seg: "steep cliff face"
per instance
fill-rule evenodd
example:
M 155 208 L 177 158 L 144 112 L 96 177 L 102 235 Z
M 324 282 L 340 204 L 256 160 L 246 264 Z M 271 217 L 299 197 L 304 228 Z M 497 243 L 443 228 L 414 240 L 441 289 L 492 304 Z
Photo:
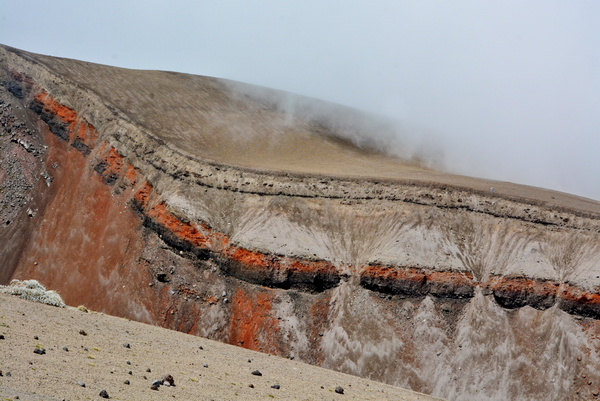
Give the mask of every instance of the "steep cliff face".
M 0 46 L 2 121 L 0 180 L 1 223 L 0 280 L 33 278 L 58 291 L 69 305 L 84 304 L 93 309 L 343 371 L 451 399 L 588 398 L 600 392 L 599 354 L 600 316 L 600 203 L 546 190 L 439 173 L 354 146 L 367 136 L 363 132 L 339 123 L 341 116 L 359 123 L 363 130 L 385 129 L 345 109 L 298 99 L 299 109 L 287 115 L 277 103 L 286 95 L 220 80 L 172 73 L 132 71 L 32 54 Z M 337 116 L 335 122 L 324 117 L 323 111 Z

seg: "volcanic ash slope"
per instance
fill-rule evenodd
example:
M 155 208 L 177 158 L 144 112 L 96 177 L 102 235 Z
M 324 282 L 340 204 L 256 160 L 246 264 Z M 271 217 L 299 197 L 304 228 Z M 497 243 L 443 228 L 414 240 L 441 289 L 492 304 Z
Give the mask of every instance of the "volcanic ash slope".
M 600 301 L 600 203 L 549 190 L 445 174 L 383 154 L 382 147 L 402 153 L 389 123 L 340 106 L 219 79 L 166 72 L 129 70 L 28 53 L 0 46 L 2 115 L 0 194 L 0 260 L 4 260 L 0 280 L 35 279 L 60 293 L 69 306 L 83 304 L 96 310 L 322 366 L 450 399 L 565 399 L 593 397 L 600 387 L 598 364 Z M 383 140 L 372 141 L 374 132 Z
M 239 348 L 213 341 L 73 307 L 59 308 L 23 300 L 16 297 L 0 294 L 0 333 L 5 337 L 0 340 L 0 395 L 5 399 L 36 400 L 75 400 L 98 399 L 100 391 L 105 390 L 112 399 L 148 401 L 170 399 L 190 400 L 227 399 L 256 400 L 280 399 L 295 400 L 318 400 L 331 399 L 374 400 L 389 399 L 411 401 L 430 400 L 434 398 L 395 387 L 293 361 Z M 167 375 L 173 376 L 175 387 L 161 385 L 155 390 L 151 389 L 151 384 Z M 334 391 L 339 387 L 343 388 L 343 396 Z M 251 374 L 258 370 L 262 375 Z

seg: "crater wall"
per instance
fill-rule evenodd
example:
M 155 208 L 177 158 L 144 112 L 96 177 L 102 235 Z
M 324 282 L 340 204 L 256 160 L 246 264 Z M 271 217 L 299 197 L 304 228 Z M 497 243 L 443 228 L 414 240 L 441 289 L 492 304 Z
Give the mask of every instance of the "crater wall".
M 93 309 L 378 380 L 449 399 L 512 399 L 535 398 L 564 399 L 594 397 L 600 390 L 598 360 L 600 305 L 600 205 L 593 201 L 540 189 L 438 173 L 351 146 L 340 133 L 306 117 L 282 120 L 277 109 L 256 98 L 235 92 L 230 83 L 210 78 L 125 70 L 32 54 L 0 46 L 1 77 L 0 200 L 1 281 L 32 278 L 57 291 L 69 305 L 84 304 Z M 331 151 L 333 161 L 316 171 L 303 170 L 301 162 L 308 155 L 290 153 L 297 141 Z M 245 120 L 254 133 L 246 155 L 237 133 Z M 285 154 L 300 164 L 280 164 L 278 169 L 261 160 Z M 382 170 L 356 170 L 353 159 L 365 165 L 377 160 Z M 173 90 L 193 84 L 194 93 Z

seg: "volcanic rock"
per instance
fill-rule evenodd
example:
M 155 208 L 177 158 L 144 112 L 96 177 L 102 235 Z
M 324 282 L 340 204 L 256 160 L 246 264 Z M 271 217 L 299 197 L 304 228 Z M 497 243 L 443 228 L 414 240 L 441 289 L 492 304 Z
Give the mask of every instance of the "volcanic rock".
M 166 386 L 175 386 L 175 384 L 174 379 L 172 375 L 169 374 L 162 377 L 162 384 Z

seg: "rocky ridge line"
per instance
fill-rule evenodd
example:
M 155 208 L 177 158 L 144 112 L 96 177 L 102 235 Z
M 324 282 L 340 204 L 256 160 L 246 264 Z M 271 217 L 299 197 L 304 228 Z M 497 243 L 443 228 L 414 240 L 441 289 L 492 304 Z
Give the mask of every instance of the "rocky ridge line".
M 15 88 L 33 81 L 50 92 L 56 100 L 75 110 L 96 127 L 101 127 L 102 137 L 148 178 L 160 173 L 170 176 L 173 180 L 172 186 L 189 185 L 220 189 L 249 194 L 289 196 L 294 197 L 342 199 L 348 202 L 376 199 L 410 203 L 445 209 L 459 209 L 504 218 L 510 218 L 532 223 L 600 232 L 600 214 L 546 204 L 540 201 L 509 196 L 496 193 L 431 182 L 339 177 L 334 178 L 283 172 L 261 171 L 204 161 L 181 150 L 173 148 L 147 130 L 137 125 L 123 112 L 99 98 L 92 91 L 53 73 L 51 69 L 20 50 L 0 47 L 0 56 L 20 70 L 28 71 L 29 75 L 13 72 L 16 82 L 9 85 Z M 157 183 L 159 192 L 166 193 L 160 186 L 165 184 Z

